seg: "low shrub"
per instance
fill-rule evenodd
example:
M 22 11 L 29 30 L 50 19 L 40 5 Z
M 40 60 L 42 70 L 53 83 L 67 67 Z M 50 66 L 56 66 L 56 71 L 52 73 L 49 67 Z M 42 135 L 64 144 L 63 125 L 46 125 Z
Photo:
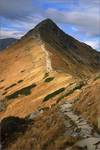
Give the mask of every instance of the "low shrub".
M 26 96 L 30 94 L 31 94 L 31 89 L 37 86 L 35 85 L 37 84 L 33 84 L 29 86 L 28 86 L 17 91 L 10 95 L 6 96 L 7 99 L 14 99 L 18 97 L 19 95 L 23 95 Z
M 4 79 L 2 79 L 1 81 L 0 79 L 0 83 L 4 81 Z
M 16 83 L 20 83 L 24 81 L 23 80 L 20 80 Z
M 5 147 L 8 141 L 12 141 L 13 140 L 13 136 L 17 134 L 15 133 L 19 134 L 17 133 L 22 133 L 23 135 L 23 131 L 24 133 L 26 129 L 28 124 L 28 121 L 22 118 L 11 116 L 5 118 L 1 121 L 0 125 L 1 133 L 1 143 L 3 147 Z
M 59 101 L 63 99 L 65 97 L 71 94 L 76 90 L 80 89 L 86 84 L 82 81 L 78 82 L 80 83 L 76 83 L 72 85 L 70 86 L 72 87 L 67 88 L 69 89 L 65 91 L 67 92 L 59 98 L 57 102 L 58 104 L 59 102 Z
M 17 85 L 15 82 L 14 84 L 13 84 L 3 90 L 7 90 Z
M 6 95 L 7 94 L 6 90 L 2 95 Z
M 49 76 L 49 73 L 47 72 L 46 74 L 45 72 L 44 79 Z
M 55 78 L 53 77 L 48 77 L 50 78 L 46 78 L 44 82 L 49 82 L 53 80 Z
M 51 93 L 44 98 L 43 102 L 44 102 L 50 99 L 59 94 L 65 90 L 65 88 L 61 88 L 57 90 L 52 93 Z
M 100 79 L 100 74 L 99 74 L 95 77 L 94 81 Z

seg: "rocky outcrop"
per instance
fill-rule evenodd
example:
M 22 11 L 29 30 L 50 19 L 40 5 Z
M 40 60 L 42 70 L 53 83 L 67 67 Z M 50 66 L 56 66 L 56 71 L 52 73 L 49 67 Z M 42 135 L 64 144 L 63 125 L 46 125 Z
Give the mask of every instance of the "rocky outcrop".
M 71 102 L 67 101 L 68 102 L 65 102 L 59 106 L 62 117 L 63 115 L 66 118 L 65 125 L 67 129 L 65 133 L 66 135 L 70 134 L 72 136 L 79 136 L 80 138 L 80 139 L 74 146 L 73 144 L 73 148 L 75 146 L 79 146 L 79 147 L 84 149 L 87 148 L 87 150 L 99 150 L 100 144 L 100 136 L 94 129 L 93 125 L 88 123 L 88 121 L 79 114 L 74 111 L 73 108 L 73 104 L 75 103 Z M 72 121 L 69 121 L 74 123 L 72 124 L 68 122 L 68 118 Z

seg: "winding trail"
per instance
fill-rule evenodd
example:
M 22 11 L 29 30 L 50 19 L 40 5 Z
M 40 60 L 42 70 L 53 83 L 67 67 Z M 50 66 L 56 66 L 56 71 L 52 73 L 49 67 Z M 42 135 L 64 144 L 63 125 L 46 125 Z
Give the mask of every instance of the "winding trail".
M 71 129 L 72 131 L 71 135 L 74 136 L 78 136 L 82 137 L 82 140 L 79 140 L 75 145 L 79 146 L 83 148 L 87 147 L 87 150 L 100 150 L 100 135 L 95 131 L 93 129 L 92 125 L 89 124 L 87 120 L 83 118 L 79 113 L 78 115 L 75 111 L 74 113 L 73 106 L 74 103 L 72 102 L 67 102 L 69 101 L 65 102 L 59 106 L 61 114 L 65 116 L 65 118 L 68 118 L 73 122 L 74 126 L 74 127 L 73 129 L 71 125 Z M 65 125 L 68 129 L 68 121 L 67 121 L 68 119 L 65 121 Z M 66 136 L 68 133 L 68 131 L 66 131 Z M 69 129 L 70 131 L 70 128 Z
M 53 71 L 52 67 L 51 62 L 48 51 L 45 49 L 45 45 L 43 44 L 42 43 L 41 48 L 43 51 L 46 57 L 46 64 L 47 72 L 49 72 Z

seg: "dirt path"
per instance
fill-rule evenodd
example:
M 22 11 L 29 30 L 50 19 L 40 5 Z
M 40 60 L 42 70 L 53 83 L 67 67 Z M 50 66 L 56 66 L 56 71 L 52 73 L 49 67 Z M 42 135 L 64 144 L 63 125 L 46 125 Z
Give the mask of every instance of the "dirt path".
M 87 150 L 100 150 L 100 135 L 95 132 L 92 126 L 92 125 L 89 124 L 87 120 L 83 118 L 79 113 L 78 115 L 75 111 L 74 113 L 73 106 L 73 102 L 65 102 L 59 106 L 61 114 L 65 116 L 65 118 L 67 118 L 65 122 L 65 126 L 68 128 L 68 118 L 72 121 L 74 125 L 73 126 L 69 125 L 70 129 L 69 127 L 69 131 L 72 136 L 78 136 L 82 137 L 82 140 L 79 140 L 75 145 L 79 146 L 83 148 L 87 147 Z M 68 130 L 66 131 L 66 135 L 68 134 Z M 72 132 L 70 132 L 71 129 Z
M 46 59 L 46 64 L 47 72 L 49 72 L 53 70 L 52 67 L 51 62 L 48 51 L 45 49 L 45 45 L 43 44 L 42 43 L 41 47 L 44 53 L 45 53 Z

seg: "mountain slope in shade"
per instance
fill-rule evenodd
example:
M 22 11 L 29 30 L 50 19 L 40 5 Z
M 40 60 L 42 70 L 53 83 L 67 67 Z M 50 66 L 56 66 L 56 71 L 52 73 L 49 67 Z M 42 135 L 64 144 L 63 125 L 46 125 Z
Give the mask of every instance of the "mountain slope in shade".
M 17 39 L 11 38 L 7 38 L 5 39 L 0 39 L 0 50 L 2 50 L 14 43 Z
M 45 45 L 46 49 L 51 53 L 51 57 L 52 65 L 53 66 L 55 70 L 62 71 L 66 72 L 66 67 L 68 72 L 80 75 L 85 74 L 85 70 L 86 72 L 86 74 L 95 70 L 96 70 L 100 69 L 100 53 L 95 51 L 93 48 L 85 44 L 78 41 L 72 37 L 66 34 L 60 29 L 58 28 L 56 24 L 49 19 L 45 20 L 34 28 L 33 30 L 29 31 L 29 33 L 24 37 L 32 37 L 36 39 L 41 39 Z M 77 72 L 74 71 L 78 68 Z M 81 63 L 81 68 L 80 66 Z
M 66 34 L 50 19 L 46 19 L 29 32 L 19 40 L 15 43 L 0 53 L 0 114 L 1 120 L 5 120 L 2 123 L 4 128 L 2 133 L 4 138 L 5 138 L 4 145 L 8 145 L 8 149 L 21 149 L 21 142 L 23 138 L 23 149 L 25 149 L 25 139 L 30 141 L 27 141 L 27 149 L 33 148 L 37 150 L 42 150 L 44 148 L 48 150 L 54 146 L 55 150 L 58 149 L 66 149 L 69 143 L 69 147 L 73 145 L 74 149 L 81 146 L 77 143 L 79 139 L 83 139 L 88 137 L 92 138 L 96 138 L 94 135 L 100 136 L 97 131 L 92 133 L 92 129 L 94 131 L 94 124 L 97 129 L 98 127 L 98 121 L 95 117 L 99 118 L 98 117 L 99 111 L 98 106 L 100 106 L 99 100 L 93 95 L 97 94 L 99 97 L 99 76 L 97 76 L 100 71 L 100 53 L 96 51 L 89 46 L 81 42 Z M 16 128 L 18 134 L 12 133 L 13 136 L 8 135 L 8 144 L 5 137 L 6 125 L 10 125 L 5 121 L 9 121 L 9 119 L 12 127 L 13 125 L 13 121 L 16 122 L 16 118 L 20 122 L 22 126 L 22 131 Z M 39 139 L 35 138 L 32 147 L 32 138 L 28 137 L 33 137 L 34 125 L 29 120 L 34 120 L 35 117 L 35 128 L 40 124 L 39 131 L 43 137 L 39 137 Z M 88 113 L 85 113 L 86 102 L 90 102 L 92 100 L 94 104 L 90 107 L 89 105 Z M 66 133 L 68 140 L 65 136 L 65 131 L 68 125 L 71 120 L 70 124 L 71 128 Z M 94 111 L 95 106 L 95 116 L 93 121 L 91 115 Z M 58 123 L 62 115 L 62 120 L 63 120 L 61 124 Z M 78 134 L 80 123 L 80 117 L 81 119 L 81 128 Z M 20 132 L 23 131 L 24 135 L 19 137 Z M 52 146 L 52 138 L 54 138 L 55 142 Z M 39 135 L 37 129 L 35 135 L 39 136 Z M 85 111 L 81 113 L 81 107 Z M 45 131 L 43 134 L 41 133 L 45 127 Z M 23 118 L 22 121 L 16 117 Z M 48 129 L 51 123 L 51 130 Z M 9 116 L 13 116 L 15 118 L 9 118 Z M 16 140 L 12 143 L 12 138 Z M 44 142 L 43 138 L 48 140 Z M 68 122 L 65 121 L 67 116 Z M 68 109 L 69 113 L 65 111 Z M 76 113 L 78 109 L 79 114 Z M 88 122 L 90 118 L 90 125 Z M 95 139 L 97 144 L 98 140 Z M 45 118 L 42 120 L 39 118 Z M 29 129 L 32 132 L 28 132 Z M 59 134 L 59 129 L 61 131 Z M 59 145 L 55 143 L 58 142 Z M 92 87 L 95 85 L 95 88 Z M 88 127 L 89 133 L 87 130 Z M 36 142 L 37 140 L 41 141 Z M 51 113 L 51 117 L 49 117 Z M 71 126 L 72 122 L 73 126 Z M 14 132 L 12 130 L 9 131 Z

